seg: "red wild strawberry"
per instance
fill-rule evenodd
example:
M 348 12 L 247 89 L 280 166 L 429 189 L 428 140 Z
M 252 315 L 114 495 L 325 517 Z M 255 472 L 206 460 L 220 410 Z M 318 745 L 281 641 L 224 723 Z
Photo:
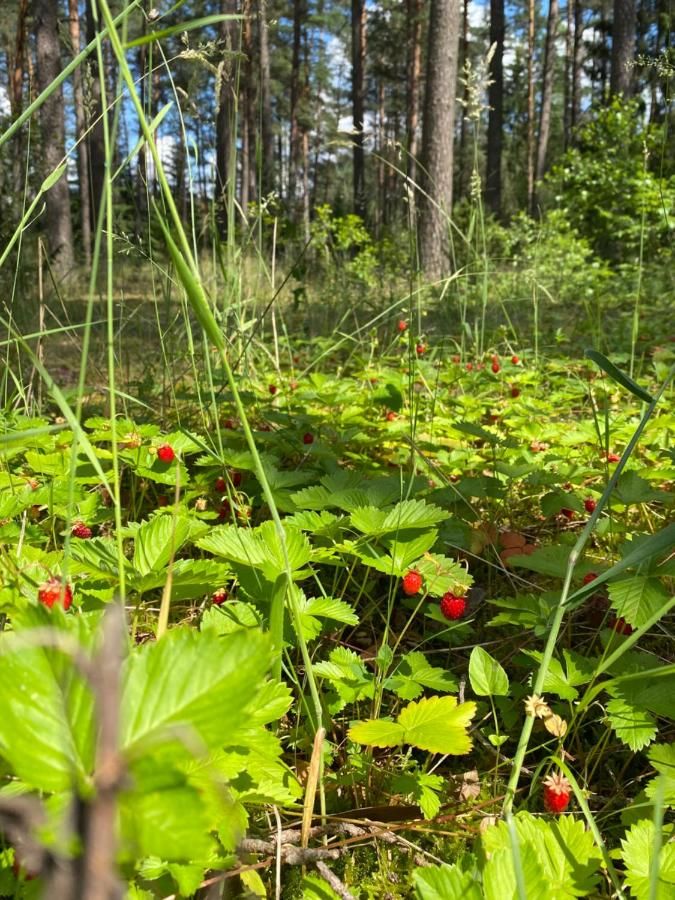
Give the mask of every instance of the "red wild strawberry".
M 586 498 L 584 501 L 584 507 L 587 512 L 591 514 L 595 511 L 596 507 L 596 501 L 592 498 Z
M 516 355 L 514 355 L 511 357 L 511 361 L 513 365 L 518 365 L 520 361 L 519 357 Z
M 426 345 L 420 342 L 416 346 L 416 352 L 418 356 L 423 356 L 426 351 Z
M 175 457 L 175 452 L 170 444 L 164 444 L 157 448 L 157 455 L 160 461 L 164 463 L 168 464 L 174 461 Z
M 402 586 L 404 593 L 408 596 L 412 596 L 416 594 L 421 590 L 423 583 L 423 579 L 420 573 L 415 570 L 410 570 L 404 575 L 402 582 Z
M 399 320 L 398 323 L 397 328 L 398 326 L 398 331 L 402 333 L 406 331 L 408 327 L 408 323 L 407 322 L 403 320 Z
M 277 393 L 277 389 L 276 385 L 272 384 L 273 385 L 270 385 L 268 389 L 270 394 L 273 396 Z
M 223 427 L 229 430 L 236 430 L 236 421 L 232 418 L 226 418 L 223 422 Z
M 72 536 L 82 539 L 88 539 L 92 537 L 92 530 L 83 522 L 79 521 L 74 523 L 72 527 Z
M 213 604 L 218 606 L 224 603 L 228 598 L 228 591 L 224 588 L 220 588 L 214 592 L 211 598 Z
M 230 471 L 229 473 L 230 479 L 232 483 L 235 488 L 239 488 L 242 484 L 243 476 L 240 471 Z
M 512 386 L 510 391 L 512 399 L 513 398 L 517 398 L 519 397 L 521 392 L 519 388 L 514 386 Z
M 563 507 L 560 511 L 561 515 L 570 520 L 574 519 L 575 513 L 573 509 Z
M 308 432 L 303 435 L 303 443 L 306 445 L 311 445 L 314 441 L 314 437 L 312 433 Z
M 214 489 L 216 493 L 223 494 L 227 488 L 227 484 L 225 478 L 221 476 L 216 478 L 214 485 Z
M 610 619 L 610 624 L 614 631 L 619 634 L 628 635 L 632 634 L 634 628 L 622 617 Z
M 397 413 L 391 410 L 386 413 L 386 417 L 387 421 L 395 421 L 397 418 Z
M 586 585 L 590 584 L 593 581 L 597 579 L 598 575 L 594 572 L 588 572 L 583 578 L 583 584 Z
M 493 373 L 497 374 L 500 370 L 501 367 L 498 361 L 496 361 L 496 360 L 492 362 L 491 369 Z
M 441 612 L 446 619 L 453 620 L 458 620 L 463 616 L 466 610 L 467 603 L 465 598 L 448 592 L 442 598 L 440 602 L 440 608 Z
M 73 594 L 71 586 L 67 584 L 64 585 L 59 578 L 54 577 L 50 577 L 47 581 L 40 585 L 38 592 L 38 601 L 51 609 L 56 603 L 62 603 L 64 610 L 68 610 L 72 603 Z
M 158 495 L 157 499 L 157 503 L 159 507 L 165 507 L 169 504 L 168 497 L 165 495 Z
M 221 505 L 218 511 L 218 516 L 220 520 L 225 520 L 223 519 L 229 518 L 231 511 L 231 506 L 228 500 L 224 500 Z
M 460 361 L 460 356 L 456 354 L 452 356 L 452 362 L 456 364 L 458 364 Z
M 615 453 L 607 453 L 606 456 L 607 461 L 611 463 L 615 463 L 620 461 L 620 455 L 619 455 Z
M 473 369 L 473 364 L 470 362 L 469 361 L 466 365 L 466 370 L 468 371 L 472 371 Z
M 289 386 L 290 390 L 295 391 L 298 387 L 298 381 L 294 379 L 290 379 Z
M 564 812 L 569 803 L 571 794 L 571 787 L 570 783 L 566 777 L 558 773 L 550 775 L 543 780 L 544 788 L 544 803 L 545 809 L 549 812 L 557 814 Z

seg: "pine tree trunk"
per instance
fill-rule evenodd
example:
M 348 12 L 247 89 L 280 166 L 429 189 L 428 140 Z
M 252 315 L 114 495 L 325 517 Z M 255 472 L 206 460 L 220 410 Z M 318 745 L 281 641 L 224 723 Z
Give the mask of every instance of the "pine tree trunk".
M 573 42 L 574 10 L 575 0 L 567 0 L 566 9 L 565 44 L 564 76 L 563 117 L 563 150 L 569 146 L 571 138 L 571 110 L 573 59 Z
M 422 268 L 427 278 L 438 279 L 449 272 L 448 219 L 452 212 L 454 119 L 461 10 L 460 0 L 431 0 L 429 19 L 427 67 L 422 144 L 423 185 L 425 192 L 420 198 L 420 216 L 419 239 Z
M 238 48 L 236 20 L 226 19 L 221 22 L 220 35 L 225 54 L 222 64 L 216 121 L 216 191 L 218 215 L 218 227 L 221 238 L 225 241 L 232 226 L 236 173 L 235 163 L 236 159 L 236 95 L 236 65 L 235 54 Z M 232 15 L 236 13 L 236 0 L 221 0 L 221 14 Z
M 468 81 L 465 77 L 462 88 L 462 98 L 460 122 L 459 155 L 458 163 L 459 177 L 458 181 L 460 196 L 464 196 L 470 191 L 471 174 L 474 167 L 474 159 L 469 159 L 468 138 L 468 114 L 469 92 Z M 464 0 L 462 16 L 462 28 L 458 68 L 461 61 L 462 73 L 469 58 L 469 6 L 470 0 Z
M 580 122 L 581 108 L 581 79 L 583 59 L 583 34 L 584 30 L 583 19 L 583 9 L 582 0 L 574 0 L 574 29 L 572 75 L 571 124 L 572 135 Z
M 610 89 L 611 95 L 622 95 L 627 98 L 633 94 L 633 72 L 632 63 L 634 58 L 636 33 L 636 9 L 635 0 L 614 0 L 613 15 Z
M 21 113 L 23 108 L 23 94 L 24 68 L 26 60 L 26 24 L 28 13 L 29 0 L 20 0 L 17 13 L 17 19 L 14 52 L 7 51 L 8 85 L 8 92 L 11 116 L 14 121 Z M 15 135 L 11 147 L 11 164 L 12 170 L 9 188 L 16 196 L 20 196 L 24 178 L 23 172 L 25 147 L 24 130 L 20 128 Z
M 261 192 L 263 197 L 268 196 L 274 189 L 275 184 L 274 169 L 274 140 L 272 128 L 272 110 L 270 80 L 271 80 L 269 46 L 269 27 L 267 19 L 267 0 L 259 0 L 258 7 L 260 70 L 260 100 L 262 153 L 261 168 Z
M 420 38 L 421 24 L 422 0 L 407 0 L 408 30 L 407 89 L 406 116 L 406 131 L 407 153 L 406 167 L 407 175 L 412 186 L 416 182 L 417 175 L 418 136 L 419 120 L 419 88 L 421 72 L 421 42 Z M 410 194 L 411 199 L 415 197 L 414 186 Z
M 543 83 L 537 152 L 536 180 L 540 181 L 544 175 L 546 167 L 546 159 L 550 130 L 555 60 L 555 43 L 557 34 L 559 10 L 558 0 L 549 0 L 549 10 L 548 14 L 544 61 Z
M 85 121 L 84 98 L 81 69 L 78 67 L 73 74 L 73 88 L 76 126 L 76 134 L 78 141 L 78 173 L 80 200 L 81 239 L 85 266 L 89 268 L 91 264 L 91 219 L 88 152 L 87 140 L 84 136 L 86 129 Z M 73 56 L 79 54 L 81 47 L 79 9 L 78 0 L 69 0 L 69 30 Z
M 491 83 L 488 90 L 489 113 L 488 118 L 486 176 L 486 201 L 488 206 L 498 217 L 501 213 L 501 172 L 503 113 L 503 52 L 505 35 L 504 0 L 490 0 L 490 45 L 496 45 L 490 69 Z
M 534 59 L 535 33 L 535 5 L 534 0 L 528 0 L 528 51 L 527 72 L 528 84 L 527 107 L 527 143 L 526 147 L 527 157 L 527 210 L 532 215 L 534 204 L 535 147 L 535 131 L 534 127 L 535 111 Z
M 92 233 L 95 233 L 102 198 L 105 175 L 105 149 L 101 81 L 104 76 L 100 73 L 97 53 L 93 52 L 89 58 L 89 92 L 90 127 L 88 141 L 88 148 L 90 196 L 90 208 L 92 228 Z M 87 3 L 87 43 L 95 39 L 97 26 L 92 9 L 91 3 Z
M 305 0 L 294 0 L 293 9 L 293 32 L 290 97 L 290 118 L 288 188 L 288 201 L 289 213 L 292 221 L 298 221 L 298 188 L 302 175 L 302 138 L 299 120 L 302 86 L 302 37 L 306 13 L 306 5 Z
M 46 233 L 53 270 L 58 277 L 63 277 L 73 268 L 73 240 L 68 182 L 65 174 L 46 193 Z M 51 0 L 35 0 L 34 5 L 36 44 L 36 71 L 39 92 L 45 90 L 61 72 L 61 65 L 57 17 L 58 5 Z M 65 153 L 64 103 L 62 89 L 53 91 L 40 110 L 40 125 L 42 144 L 42 175 L 45 179 L 62 163 Z
M 353 133 L 352 137 L 353 149 L 353 201 L 354 213 L 364 219 L 366 214 L 364 135 L 365 95 L 366 28 L 366 7 L 365 0 L 352 0 L 351 9 L 352 49 L 352 101 Z

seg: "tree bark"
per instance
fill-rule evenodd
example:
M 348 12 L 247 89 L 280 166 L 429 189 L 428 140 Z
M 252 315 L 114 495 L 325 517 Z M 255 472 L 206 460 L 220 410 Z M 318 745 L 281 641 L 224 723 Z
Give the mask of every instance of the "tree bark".
M 223 44 L 224 54 L 220 76 L 220 83 L 216 121 L 216 189 L 218 216 L 218 227 L 221 239 L 225 240 L 233 223 L 234 196 L 236 175 L 235 165 L 236 155 L 236 102 L 235 53 L 238 49 L 235 19 L 226 19 L 221 22 L 220 37 Z M 236 13 L 236 0 L 221 0 L 221 14 L 232 15 Z
M 366 27 L 366 7 L 365 0 L 352 0 L 351 9 L 352 49 L 352 105 L 353 127 L 352 141 L 353 145 L 353 203 L 354 213 L 365 220 L 366 210 L 364 132 L 365 98 Z
M 614 0 L 613 14 L 610 89 L 611 95 L 622 95 L 627 98 L 633 94 L 633 72 L 632 63 L 634 58 L 636 33 L 636 7 L 635 0 Z
M 73 268 L 73 241 L 69 190 L 65 173 L 46 193 L 46 232 L 53 270 L 58 277 L 63 277 Z M 61 66 L 57 19 L 58 5 L 51 0 L 34 0 L 36 44 L 36 71 L 39 91 L 45 90 L 61 72 Z M 59 167 L 65 156 L 65 137 L 63 92 L 59 89 L 53 91 L 40 110 L 40 126 L 42 142 L 42 174 L 44 179 Z
M 461 197 L 465 196 L 470 190 L 471 177 L 474 167 L 474 159 L 469 159 L 468 140 L 468 122 L 469 86 L 468 79 L 464 78 L 462 89 L 462 101 L 461 105 L 458 168 L 459 166 L 459 177 L 458 184 Z M 463 65 L 461 70 L 464 74 L 469 55 L 469 8 L 470 0 L 464 0 L 463 4 L 459 62 Z
M 544 61 L 543 83 L 537 151 L 536 176 L 537 181 L 542 180 L 546 167 L 546 160 L 550 130 L 553 88 L 555 60 L 555 43 L 557 34 L 559 13 L 558 0 L 549 0 L 549 10 L 548 14 Z
M 527 157 L 526 163 L 527 169 L 527 207 L 528 213 L 532 214 L 534 205 L 535 144 L 535 131 L 534 127 L 535 109 L 534 62 L 535 32 L 535 5 L 534 0 L 528 0 L 528 50 L 527 73 L 528 84 L 527 107 L 527 143 L 526 147 Z
M 274 140 L 272 126 L 272 108 L 270 83 L 271 79 L 269 45 L 269 27 L 267 19 L 267 0 L 259 0 L 258 9 L 259 37 L 260 69 L 260 93 L 262 154 L 261 167 L 261 190 L 263 198 L 267 196 L 274 190 L 275 183 L 274 170 Z
M 100 72 L 97 54 L 95 50 L 89 57 L 89 89 L 90 126 L 88 142 L 88 154 L 90 170 L 89 177 L 90 191 L 90 206 L 92 229 L 92 233 L 95 233 L 102 198 L 105 175 L 105 149 L 103 115 L 101 84 L 105 76 Z M 97 24 L 95 20 L 91 2 L 87 2 L 87 43 L 91 42 L 96 36 Z
M 567 0 L 566 7 L 565 48 L 564 77 L 563 118 L 563 150 L 569 146 L 571 137 L 571 108 L 573 60 L 573 37 L 575 0 Z
M 583 34 L 584 30 L 583 15 L 583 6 L 581 0 L 574 0 L 574 35 L 573 46 L 572 79 L 571 118 L 570 124 L 572 136 L 579 123 L 581 112 L 581 75 L 583 59 Z
M 81 68 L 77 67 L 73 74 L 73 86 L 76 128 L 76 134 L 78 141 L 78 174 L 79 186 L 81 237 L 84 263 L 88 269 L 91 264 L 91 216 L 88 149 L 87 140 L 84 136 L 86 131 L 83 88 Z M 80 25 L 78 0 L 69 0 L 69 30 L 73 57 L 80 53 Z
M 503 116 L 503 52 L 505 35 L 504 0 L 490 0 L 490 46 L 496 45 L 490 69 L 491 84 L 488 89 L 488 102 L 489 106 L 487 140 L 486 185 L 486 204 L 497 217 L 501 214 L 501 171 Z
M 422 268 L 427 278 L 438 279 L 449 272 L 448 236 L 450 215 L 452 211 L 454 129 L 455 119 L 455 102 L 461 9 L 460 0 L 431 0 L 429 19 L 427 67 L 422 144 L 423 185 L 425 192 L 420 199 L 420 218 L 419 239 Z
M 406 118 L 406 130 L 407 152 L 406 169 L 409 182 L 414 186 L 417 176 L 418 137 L 419 119 L 419 88 L 421 72 L 421 42 L 420 38 L 421 24 L 422 0 L 407 0 L 408 32 L 407 89 Z M 413 187 L 410 194 L 411 198 L 415 196 Z
M 26 27 L 29 5 L 28 0 L 20 0 L 18 7 L 14 51 L 7 50 L 8 84 L 8 92 L 11 116 L 14 121 L 23 111 L 23 97 L 24 69 L 26 61 Z M 11 158 L 11 180 L 7 186 L 14 195 L 20 196 L 22 190 L 24 178 L 23 170 L 25 149 L 24 130 L 20 128 L 12 141 Z
M 293 220 L 297 220 L 298 184 L 301 162 L 301 137 L 299 119 L 301 89 L 301 63 L 302 35 L 306 11 L 305 0 L 294 0 L 293 9 L 293 32 L 290 97 L 290 117 L 288 191 L 288 200 L 289 212 Z

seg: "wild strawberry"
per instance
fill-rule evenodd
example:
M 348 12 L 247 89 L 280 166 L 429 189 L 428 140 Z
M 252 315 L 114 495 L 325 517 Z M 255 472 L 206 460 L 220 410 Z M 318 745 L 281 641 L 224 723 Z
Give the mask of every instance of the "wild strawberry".
M 606 457 L 607 462 L 614 463 L 619 462 L 621 457 L 618 454 L 614 453 L 608 453 L 607 452 Z
M 211 598 L 213 604 L 218 606 L 222 604 L 227 600 L 229 595 L 227 590 L 224 588 L 220 588 L 214 592 Z
M 583 578 L 583 585 L 588 585 L 593 581 L 597 579 L 598 575 L 594 572 L 588 572 Z
M 71 586 L 67 584 L 64 585 L 59 578 L 54 577 L 50 577 L 47 581 L 40 585 L 38 592 L 38 601 L 51 609 L 56 603 L 62 603 L 64 610 L 68 610 L 72 603 L 73 594 Z
M 218 511 L 218 516 L 220 520 L 223 520 L 230 517 L 231 510 L 231 506 L 228 500 L 224 500 L 221 505 Z
M 142 437 L 138 432 L 132 431 L 125 435 L 120 445 L 121 448 L 131 450 L 139 448 L 142 443 Z
M 92 537 L 92 530 L 83 522 L 79 521 L 74 523 L 72 527 L 72 532 L 71 532 L 73 536 L 82 539 L 88 539 Z
M 458 364 L 460 361 L 460 357 L 457 353 L 456 355 L 453 355 L 451 359 L 454 364 Z
M 271 384 L 268 389 L 270 394 L 270 395 L 274 396 L 277 392 L 277 386 L 273 384 Z
M 303 443 L 306 445 L 311 445 L 314 441 L 314 436 L 312 433 L 308 432 L 303 435 Z
M 513 365 L 518 365 L 520 361 L 519 357 L 516 355 L 514 355 L 511 357 L 511 361 Z
M 512 398 L 517 398 L 520 396 L 521 392 L 519 388 L 515 386 L 512 386 L 510 392 Z
M 597 505 L 595 499 L 591 498 L 586 498 L 584 501 L 584 507 L 587 512 L 591 515 L 595 510 Z
M 558 773 L 550 775 L 543 780 L 544 788 L 544 803 L 545 809 L 549 812 L 557 814 L 564 812 L 569 803 L 571 794 L 571 786 L 569 781 L 565 776 Z
M 409 570 L 402 579 L 402 586 L 404 593 L 408 596 L 412 596 L 416 594 L 421 590 L 423 583 L 423 579 L 420 573 L 415 570 Z
M 239 471 L 230 471 L 229 476 L 233 486 L 236 488 L 240 487 L 242 483 L 243 477 L 242 473 Z
M 575 514 L 574 510 L 564 507 L 560 511 L 561 515 L 570 520 L 574 519 Z
M 215 479 L 214 485 L 214 489 L 217 494 L 222 494 L 226 491 L 227 487 L 227 483 L 224 477 L 220 476 Z
M 229 430 L 236 430 L 236 421 L 232 418 L 226 418 L 223 422 L 223 427 Z
M 614 631 L 619 634 L 628 635 L 632 634 L 634 629 L 623 617 L 610 619 L 610 624 Z
M 469 372 L 473 370 L 473 363 L 469 362 L 466 365 L 466 370 L 469 371 Z
M 397 328 L 398 326 L 398 331 L 402 333 L 406 331 L 408 327 L 408 323 L 407 322 L 403 320 L 399 320 L 398 323 Z
M 168 506 L 169 500 L 168 502 L 168 497 L 165 495 L 158 495 L 157 500 L 158 507 L 164 507 Z
M 395 421 L 397 418 L 397 413 L 391 410 L 386 413 L 386 420 L 389 421 Z
M 416 352 L 418 356 L 423 356 L 426 351 L 426 347 L 424 343 L 421 342 L 416 345 Z
M 496 360 L 492 362 L 491 367 L 492 372 L 496 374 L 500 371 L 501 367 L 498 361 L 496 361 Z
M 40 486 L 40 485 L 39 481 L 33 478 L 28 478 L 27 483 L 28 487 L 33 491 L 37 490 Z
M 289 382 L 289 387 L 291 391 L 295 391 L 298 388 L 299 384 L 297 380 L 293 379 L 292 378 Z
M 163 444 L 157 448 L 157 456 L 160 461 L 166 464 L 173 462 L 175 458 L 175 452 L 172 447 L 168 444 Z
M 466 610 L 467 603 L 465 598 L 448 592 L 442 598 L 440 602 L 440 608 L 441 612 L 446 619 L 453 620 L 458 620 L 463 616 Z

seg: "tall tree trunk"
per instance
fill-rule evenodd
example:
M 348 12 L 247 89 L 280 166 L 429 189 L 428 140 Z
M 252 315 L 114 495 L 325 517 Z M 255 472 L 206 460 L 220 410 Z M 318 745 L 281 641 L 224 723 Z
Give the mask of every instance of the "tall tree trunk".
M 377 238 L 381 238 L 382 227 L 386 220 L 386 203 L 385 190 L 386 168 L 385 157 L 386 147 L 385 134 L 386 122 L 385 99 L 385 88 L 384 79 L 379 77 L 377 87 L 377 157 L 376 167 L 377 189 L 375 215 L 375 225 Z
M 13 52 L 7 50 L 7 60 L 9 80 L 8 91 L 11 116 L 14 121 L 23 110 L 23 95 L 24 69 L 26 61 L 26 23 L 28 14 L 29 0 L 20 0 L 17 13 L 16 31 Z M 23 158 L 25 150 L 24 130 L 19 128 L 13 140 L 11 152 L 12 166 L 10 189 L 16 196 L 20 196 L 23 184 Z
M 221 22 L 220 37 L 223 44 L 224 56 L 220 73 L 220 82 L 216 123 L 216 187 L 218 228 L 221 238 L 225 241 L 232 226 L 236 172 L 235 164 L 236 156 L 236 67 L 235 52 L 238 51 L 237 28 L 235 20 L 226 19 Z M 221 14 L 232 15 L 236 13 L 236 0 L 221 0 Z
M 631 96 L 633 91 L 633 72 L 632 63 L 634 58 L 636 33 L 636 7 L 635 0 L 614 0 L 613 11 L 610 91 L 611 95 L 622 95 L 627 98 Z
M 490 45 L 496 45 L 490 69 L 491 84 L 488 89 L 489 114 L 488 119 L 486 177 L 486 201 L 489 208 L 497 215 L 501 215 L 501 171 L 503 116 L 503 52 L 505 35 L 504 0 L 490 0 Z
M 449 271 L 448 237 L 449 227 L 448 219 L 452 211 L 454 130 L 455 118 L 455 100 L 461 12 L 460 0 L 431 0 L 429 18 L 427 68 L 422 143 L 422 162 L 425 176 L 423 182 L 425 192 L 420 199 L 420 217 L 419 238 L 422 267 L 426 277 L 437 280 Z
M 406 146 L 407 152 L 406 169 L 408 178 L 411 184 L 415 183 L 417 176 L 418 137 L 419 119 L 419 90 L 421 71 L 421 24 L 422 0 L 407 0 L 408 37 L 407 82 L 406 118 Z M 410 194 L 411 203 L 415 196 L 413 187 Z
M 527 210 L 532 215 L 534 204 L 535 147 L 535 130 L 534 126 L 535 112 L 534 58 L 535 38 L 535 5 L 534 0 L 528 0 L 528 50 L 527 73 L 528 84 L 527 105 L 527 143 L 526 147 L 527 157 Z
M 88 147 L 85 135 L 86 128 L 81 68 L 77 67 L 73 74 L 73 86 L 76 128 L 76 134 L 78 141 L 78 172 L 80 208 L 81 236 L 85 266 L 89 269 L 91 262 L 91 216 Z M 81 48 L 80 33 L 79 5 L 77 0 L 69 0 L 69 31 L 73 56 L 79 54 Z
M 271 79 L 269 45 L 269 27 L 267 19 L 267 0 L 259 0 L 258 7 L 260 68 L 260 100 L 262 153 L 261 166 L 261 192 L 263 197 L 268 196 L 274 189 L 275 182 L 274 171 L 274 140 L 272 126 L 272 108 L 270 83 Z
M 566 9 L 565 44 L 564 76 L 563 117 L 563 150 L 569 146 L 571 137 L 571 109 L 572 87 L 573 57 L 573 36 L 575 0 L 567 0 Z
M 241 94 L 241 172 L 240 203 L 244 217 L 248 217 L 248 208 L 250 200 L 251 177 L 256 165 L 251 165 L 255 149 L 255 139 L 251 121 L 253 101 L 253 47 L 251 23 L 251 0 L 244 0 L 242 7 L 242 32 L 243 74 Z
M 290 118 L 288 188 L 288 200 L 289 212 L 293 221 L 297 221 L 298 215 L 298 186 L 301 176 L 302 139 L 299 119 L 302 89 L 302 37 L 306 15 L 306 0 L 294 0 L 293 7 L 293 32 L 290 97 Z
M 73 268 L 73 242 L 69 190 L 65 173 L 46 193 L 46 234 L 54 271 L 61 278 Z M 45 90 L 61 72 L 61 66 L 57 19 L 58 5 L 51 0 L 35 0 L 34 5 L 36 41 L 36 71 L 39 91 Z M 40 110 L 40 124 L 42 143 L 42 172 L 44 179 L 61 164 L 65 155 L 64 107 L 62 89 L 53 91 Z
M 90 205 L 92 229 L 96 228 L 102 198 L 105 175 L 105 149 L 103 115 L 105 114 L 102 105 L 101 83 L 105 84 L 104 73 L 100 73 L 97 53 L 93 52 L 89 58 L 89 83 L 90 95 L 88 104 L 90 111 L 90 126 L 88 142 L 88 157 L 90 169 L 89 177 L 90 191 Z M 91 42 L 96 37 L 97 25 L 94 15 L 92 4 L 87 2 L 87 43 Z
M 581 0 L 574 0 L 574 30 L 572 72 L 571 125 L 572 135 L 580 122 L 581 108 L 581 79 L 583 59 L 583 35 L 584 31 L 583 14 L 583 5 Z
M 555 60 L 555 44 L 557 35 L 559 11 L 558 0 L 549 0 L 549 10 L 548 14 L 544 61 L 543 83 L 537 148 L 536 181 L 541 180 L 545 172 L 547 151 L 550 131 Z
M 460 124 L 459 153 L 459 187 L 460 195 L 464 196 L 470 189 L 471 174 L 474 167 L 474 159 L 468 160 L 468 123 L 469 85 L 468 78 L 465 77 L 463 82 Z M 470 0 L 464 0 L 462 15 L 462 29 L 460 47 L 460 58 L 463 73 L 469 58 L 469 6 Z
M 352 51 L 352 74 L 353 158 L 353 205 L 355 214 L 365 220 L 366 210 L 364 134 L 366 38 L 366 0 L 352 0 L 351 9 Z

